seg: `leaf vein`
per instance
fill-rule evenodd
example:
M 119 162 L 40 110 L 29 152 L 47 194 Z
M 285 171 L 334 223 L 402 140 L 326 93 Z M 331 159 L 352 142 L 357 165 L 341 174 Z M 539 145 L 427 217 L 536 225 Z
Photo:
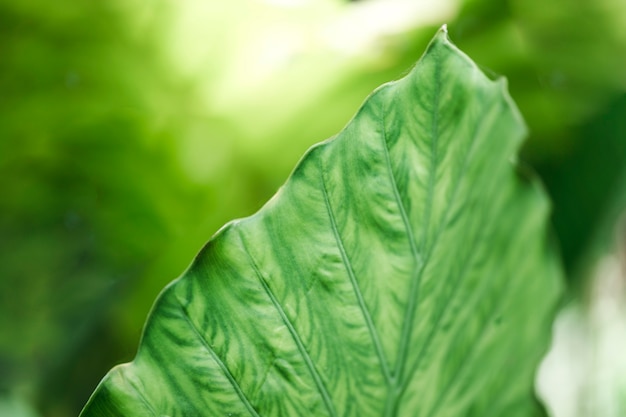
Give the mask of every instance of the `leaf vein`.
M 336 417 L 338 416 L 331 399 L 328 391 L 320 375 L 302 341 L 298 333 L 290 320 L 287 316 L 279 301 L 267 283 L 265 278 L 248 248 L 242 235 L 239 232 L 239 237 L 245 252 L 250 262 L 252 267 L 264 290 L 269 297 L 291 335 L 313 378 L 325 405 L 331 417 Z
M 431 251 L 426 252 L 424 258 L 421 258 L 406 209 L 403 204 L 392 167 L 385 123 L 386 112 L 383 106 L 381 114 L 382 131 L 385 159 L 393 189 L 405 226 L 409 240 L 412 253 L 417 265 L 411 278 L 411 285 L 409 290 L 408 303 L 404 319 L 400 342 L 398 358 L 396 365 L 396 373 L 398 382 L 402 382 L 402 373 L 405 365 L 408 346 L 411 334 L 414 313 L 418 306 L 419 289 L 422 276 Z M 434 190 L 437 165 L 436 140 L 438 133 L 438 118 L 439 97 L 441 86 L 439 71 L 435 71 L 433 115 L 433 120 L 431 124 L 431 159 L 428 172 L 429 180 L 424 218 L 424 235 L 422 243 L 422 254 L 425 248 L 434 198 Z
M 189 326 L 213 359 L 218 365 L 230 383 L 244 405 L 253 417 L 261 417 L 254 408 L 235 378 L 226 365 L 217 354 L 213 348 L 209 344 L 205 337 L 200 332 L 191 319 L 188 313 L 183 306 L 183 304 L 176 298 L 180 309 L 186 322 Z
M 158 414 L 156 411 L 148 401 L 143 392 L 143 391 L 138 388 L 133 381 L 128 378 L 124 377 L 132 388 L 138 395 L 141 401 L 152 414 L 152 415 L 156 417 Z M 119 372 L 123 372 L 122 368 Z
M 425 416 L 435 416 L 436 411 L 439 409 L 445 399 L 449 394 L 451 389 L 457 385 L 462 378 L 459 377 L 464 373 L 468 371 L 468 367 L 475 354 L 479 352 L 478 347 L 480 343 L 475 341 L 471 346 L 469 350 L 466 354 L 465 359 L 462 364 L 457 370 L 456 374 L 448 380 L 448 384 L 443 389 L 439 390 L 439 394 L 432 408 Z M 482 320 L 482 324 L 476 339 L 477 341 L 482 341 L 486 332 L 494 317 L 504 309 L 505 305 L 496 303 L 493 309 L 487 314 L 486 319 Z M 498 295 L 498 299 L 502 300 L 513 291 L 512 286 L 508 285 L 504 285 L 504 291 Z
M 318 160 L 322 190 L 324 201 L 328 214 L 336 244 L 340 252 L 342 260 L 347 272 L 359 306 L 364 318 L 378 357 L 383 375 L 387 383 L 390 384 L 392 379 L 387 360 L 384 354 L 378 333 L 374 324 L 357 280 L 352 264 L 346 251 L 344 243 L 337 226 L 336 219 L 329 199 L 327 187 L 323 172 L 323 162 L 320 156 Z
M 436 233 L 433 243 L 433 250 L 439 240 L 440 235 L 447 225 L 449 221 L 449 216 L 457 196 L 458 190 L 469 166 L 470 157 L 473 153 L 479 132 L 479 130 L 488 123 L 484 122 L 474 130 L 470 146 L 463 159 L 462 166 L 456 179 L 451 196 L 444 213 L 443 220 Z M 438 328 L 438 325 L 442 317 L 445 316 L 448 306 L 453 302 L 457 293 L 456 289 L 461 286 L 456 284 L 452 294 L 435 323 L 425 342 L 417 356 L 416 363 L 408 374 L 411 375 L 417 370 Z M 463 265 L 467 265 L 472 261 L 475 251 L 471 251 Z M 494 110 L 498 107 L 492 107 L 490 113 L 482 120 L 491 120 L 491 117 L 494 116 Z M 402 387 L 400 392 L 404 392 L 411 378 L 407 378 Z M 481 229 L 487 216 L 481 216 Z M 456 281 L 458 282 L 463 278 L 460 278 Z M 428 258 L 431 256 L 429 252 Z M 474 247 L 472 244 L 470 247 Z
M 383 102 L 380 119 L 384 153 L 386 163 L 393 191 L 402 217 L 409 241 L 412 254 L 415 260 L 416 264 L 410 283 L 407 307 L 403 321 L 396 365 L 394 374 L 395 380 L 395 385 L 390 393 L 385 410 L 385 416 L 389 417 L 397 414 L 397 407 L 400 397 L 401 389 L 399 389 L 404 383 L 404 372 L 413 325 L 414 314 L 419 304 L 419 290 L 423 274 L 431 252 L 430 248 L 425 252 L 428 237 L 427 235 L 431 220 L 431 215 L 434 199 L 435 180 L 438 162 L 437 151 L 437 140 L 439 133 L 438 119 L 439 97 L 441 90 L 441 73 L 438 68 L 440 64 L 437 58 L 435 58 L 434 84 L 432 118 L 430 129 L 430 141 L 431 149 L 428 173 L 429 179 L 424 217 L 424 228 L 421 252 L 425 253 L 424 258 L 420 257 L 411 225 L 405 208 L 402 202 L 399 189 L 391 163 L 389 146 L 387 138 L 386 123 L 386 110 Z

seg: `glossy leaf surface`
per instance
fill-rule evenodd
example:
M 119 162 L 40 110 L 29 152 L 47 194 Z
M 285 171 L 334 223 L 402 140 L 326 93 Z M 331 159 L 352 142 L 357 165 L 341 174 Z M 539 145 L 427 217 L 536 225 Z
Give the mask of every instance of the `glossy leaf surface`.
M 469 58 L 452 45 L 442 29 L 409 75 L 376 90 L 338 137 L 311 148 L 278 193 L 256 215 L 227 224 L 206 245 L 183 276 L 165 289 L 153 308 L 134 362 L 114 368 L 98 387 L 81 416 L 423 416 L 533 416 L 541 412 L 533 397 L 533 372 L 547 344 L 553 311 L 560 292 L 560 269 L 545 236 L 549 204 L 538 186 L 517 176 L 512 161 L 526 130 L 502 80 L 490 81 Z

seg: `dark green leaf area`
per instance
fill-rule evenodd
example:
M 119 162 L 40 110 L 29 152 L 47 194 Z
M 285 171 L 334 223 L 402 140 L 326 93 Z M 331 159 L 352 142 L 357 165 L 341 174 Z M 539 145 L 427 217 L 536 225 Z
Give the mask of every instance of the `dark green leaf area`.
M 549 203 L 535 183 L 517 177 L 512 161 L 526 129 L 502 81 L 491 81 L 440 32 L 412 71 L 404 78 L 376 89 L 340 135 L 309 150 L 280 191 L 256 215 L 228 224 L 211 239 L 185 274 L 163 291 L 150 316 L 137 357 L 132 363 L 115 368 L 101 384 L 81 415 L 184 416 L 412 416 L 535 416 L 539 410 L 532 394 L 534 369 L 546 347 L 554 307 L 560 293 L 560 269 L 545 236 Z

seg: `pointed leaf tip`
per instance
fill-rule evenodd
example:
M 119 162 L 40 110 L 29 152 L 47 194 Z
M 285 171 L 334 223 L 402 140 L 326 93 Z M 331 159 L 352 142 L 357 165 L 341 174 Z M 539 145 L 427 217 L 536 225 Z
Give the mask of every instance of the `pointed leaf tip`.
M 431 42 L 432 43 L 438 42 L 447 43 L 451 42 L 450 39 L 447 24 L 443 24 L 437 32 L 433 39 Z

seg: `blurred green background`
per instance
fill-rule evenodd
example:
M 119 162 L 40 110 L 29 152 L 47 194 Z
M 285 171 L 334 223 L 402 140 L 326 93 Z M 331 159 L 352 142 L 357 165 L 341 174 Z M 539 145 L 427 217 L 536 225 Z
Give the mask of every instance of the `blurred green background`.
M 626 2 L 622 0 L 364 0 L 353 2 L 334 0 L 122 0 L 88 1 L 0 0 L 0 417 L 76 416 L 108 368 L 133 358 L 146 315 L 159 290 L 183 271 L 204 242 L 227 220 L 252 214 L 274 193 L 309 146 L 338 132 L 374 87 L 403 75 L 419 57 L 439 26 L 447 22 L 452 40 L 490 74 L 503 74 L 532 132 L 519 159 L 537 171 L 553 200 L 553 226 L 571 287 L 567 305 L 579 312 L 574 323 L 591 329 L 583 339 L 596 349 L 597 326 L 587 319 L 598 302 L 597 266 L 604 259 L 623 259 L 625 229 L 614 226 L 626 207 Z M 568 414 L 551 405 L 553 416 L 626 416 L 626 381 L 623 373 L 610 378 L 600 374 L 602 386 L 616 394 L 607 399 L 589 389 L 577 393 L 586 403 Z M 618 309 L 609 319 L 626 346 L 626 311 Z M 618 262 L 616 283 L 617 306 L 626 300 L 626 280 Z M 615 359 L 607 353 L 606 366 L 594 361 L 581 378 L 588 379 L 603 366 L 615 367 Z M 550 405 L 560 395 L 541 390 Z

